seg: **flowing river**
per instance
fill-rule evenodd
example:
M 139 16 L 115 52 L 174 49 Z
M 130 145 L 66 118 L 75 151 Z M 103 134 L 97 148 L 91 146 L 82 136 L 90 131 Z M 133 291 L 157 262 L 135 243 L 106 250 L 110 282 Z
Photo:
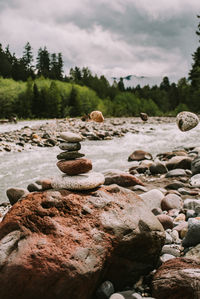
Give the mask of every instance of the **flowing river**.
M 172 150 L 179 147 L 200 146 L 200 142 L 199 138 L 200 134 L 200 125 L 190 131 L 186 132 L 181 132 L 177 127 L 176 122 L 170 123 L 155 124 L 149 123 L 141 123 L 135 124 L 135 129 L 140 132 L 136 134 L 128 133 L 122 138 L 115 138 L 111 140 L 95 141 L 86 140 L 82 142 L 82 147 L 81 152 L 85 154 L 87 158 L 91 159 L 93 163 L 93 171 L 103 171 L 107 169 L 117 169 L 126 170 L 131 167 L 131 162 L 126 161 L 128 157 L 134 150 L 141 149 L 150 152 L 154 157 L 159 153 Z M 28 184 L 40 178 L 46 178 L 54 176 L 61 173 L 56 166 L 57 159 L 56 158 L 57 154 L 61 151 L 57 146 L 52 148 L 40 148 L 19 152 L 0 152 L 0 164 L 1 168 L 0 175 L 0 202 L 8 201 L 6 194 L 6 190 L 11 187 L 19 187 L 26 188 Z M 16 124 L 11 124 L 1 125 L 0 132 L 5 132 L 18 129 L 26 125 L 31 127 L 32 125 L 45 123 L 45 121 L 28 121 L 26 122 L 20 122 Z

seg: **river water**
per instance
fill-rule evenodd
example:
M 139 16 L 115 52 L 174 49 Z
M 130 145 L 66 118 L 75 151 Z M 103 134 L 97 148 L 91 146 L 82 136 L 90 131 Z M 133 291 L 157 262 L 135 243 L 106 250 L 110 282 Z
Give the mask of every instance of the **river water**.
M 140 131 L 136 134 L 128 133 L 122 138 L 115 138 L 111 140 L 97 141 L 91 141 L 87 140 L 83 142 L 81 152 L 85 154 L 87 158 L 91 159 L 93 163 L 93 171 L 103 171 L 107 169 L 117 169 L 126 170 L 131 167 L 131 162 L 126 161 L 128 157 L 134 150 L 141 149 L 150 152 L 154 157 L 159 153 L 172 150 L 179 147 L 200 146 L 200 142 L 199 138 L 200 134 L 200 125 L 190 131 L 186 132 L 181 132 L 177 127 L 175 122 L 158 124 L 152 123 L 141 123 L 135 124 L 135 129 Z M 57 147 L 51 148 L 37 148 L 33 150 L 29 150 L 20 152 L 0 152 L 0 164 L 1 168 L 0 175 L 0 202 L 8 201 L 6 194 L 6 190 L 11 187 L 19 187 L 26 188 L 28 184 L 40 178 L 47 178 L 61 173 L 56 166 L 57 161 L 56 156 L 61 150 Z M 20 122 L 17 124 L 8 124 L 0 126 L 0 132 L 4 132 L 19 129 L 24 126 L 27 125 L 31 126 L 39 123 L 44 123 L 47 121 L 31 121 L 27 122 Z

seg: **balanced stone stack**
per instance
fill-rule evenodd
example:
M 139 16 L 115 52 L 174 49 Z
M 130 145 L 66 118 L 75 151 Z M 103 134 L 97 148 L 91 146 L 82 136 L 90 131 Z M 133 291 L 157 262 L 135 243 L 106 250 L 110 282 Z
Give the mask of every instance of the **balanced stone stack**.
M 92 162 L 88 159 L 82 157 L 86 156 L 78 151 L 81 149 L 81 144 L 80 142 L 84 139 L 81 135 L 70 132 L 64 132 L 60 134 L 60 136 L 64 142 L 60 144 L 59 148 L 64 151 L 57 155 L 58 162 L 57 163 L 57 167 L 65 174 L 60 176 L 53 178 L 52 185 L 53 188 L 63 188 L 71 190 L 87 190 L 95 188 L 104 183 L 104 178 L 103 174 L 95 172 L 91 172 L 92 168 Z

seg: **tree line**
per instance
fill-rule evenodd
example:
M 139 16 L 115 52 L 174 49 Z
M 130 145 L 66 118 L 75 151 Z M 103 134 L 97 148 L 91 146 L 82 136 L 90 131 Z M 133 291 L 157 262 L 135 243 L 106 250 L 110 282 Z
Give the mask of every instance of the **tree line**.
M 151 115 L 174 115 L 183 110 L 189 110 L 200 114 L 200 47 L 193 53 L 193 63 L 187 78 L 182 78 L 176 83 L 170 82 L 167 76 L 163 78 L 162 82 L 158 85 L 151 86 L 147 85 L 142 87 L 138 85 L 134 87 L 125 87 L 123 77 L 111 84 L 104 76 L 93 75 L 88 67 L 79 68 L 78 66 L 70 69 L 68 76 L 64 74 L 63 69 L 64 65 L 62 53 L 49 53 L 47 47 L 39 48 L 34 65 L 33 49 L 28 41 L 24 48 L 23 54 L 21 58 L 17 58 L 15 54 L 10 52 L 9 45 L 4 50 L 0 43 L 0 118 L 6 117 L 10 114 L 15 114 L 21 118 L 40 118 L 63 117 L 70 116 L 74 117 L 83 115 L 88 113 L 95 109 L 100 109 L 106 116 L 137 116 L 141 112 L 145 112 Z M 200 24 L 199 22 L 196 34 L 200 37 Z

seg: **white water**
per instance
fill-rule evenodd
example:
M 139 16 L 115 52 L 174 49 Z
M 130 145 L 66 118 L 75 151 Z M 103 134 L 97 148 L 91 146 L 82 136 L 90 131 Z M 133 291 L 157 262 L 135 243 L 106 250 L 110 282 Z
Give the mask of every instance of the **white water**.
M 87 158 L 91 159 L 93 163 L 93 171 L 101 171 L 113 168 L 125 170 L 131 167 L 131 162 L 126 161 L 128 157 L 134 150 L 141 149 L 149 152 L 154 156 L 159 153 L 172 150 L 178 147 L 200 146 L 200 142 L 199 138 L 200 134 L 200 126 L 198 126 L 192 130 L 187 132 L 181 132 L 177 127 L 175 123 L 151 124 L 146 123 L 144 124 L 136 124 L 135 129 L 140 130 L 139 134 L 128 133 L 123 137 L 105 141 L 83 141 L 81 152 L 85 154 Z M 6 190 L 11 187 L 21 187 L 26 188 L 28 184 L 40 178 L 51 177 L 60 173 L 56 166 L 57 161 L 56 156 L 61 150 L 57 147 L 52 148 L 39 148 L 32 150 L 21 152 L 0 152 L 0 202 L 7 201 Z M 22 124 L 12 125 L 12 130 L 16 129 L 16 126 L 22 127 L 26 125 L 32 125 L 37 123 L 41 123 L 41 121 L 35 121 L 33 122 L 27 122 Z M 4 131 L 8 131 L 7 125 L 4 126 Z

